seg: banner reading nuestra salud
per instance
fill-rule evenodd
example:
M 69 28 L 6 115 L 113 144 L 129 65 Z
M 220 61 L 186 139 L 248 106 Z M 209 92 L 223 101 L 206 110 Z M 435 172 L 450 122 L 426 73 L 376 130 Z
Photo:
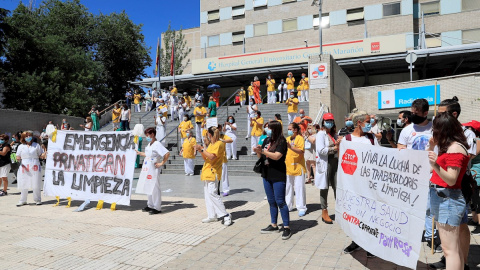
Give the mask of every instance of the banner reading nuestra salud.
M 416 268 L 421 246 L 421 239 L 424 226 L 430 174 L 430 168 L 427 151 L 401 150 L 374 146 L 343 140 L 340 146 L 339 157 L 336 208 L 336 220 L 348 236 L 364 249 L 383 259 L 412 269 Z
M 57 131 L 56 142 L 49 141 L 45 175 L 44 192 L 46 196 L 58 196 L 62 198 L 70 197 L 74 200 L 88 200 L 95 201 L 102 200 L 108 203 L 115 203 L 119 205 L 130 205 L 130 201 L 136 156 L 134 138 L 131 132 L 94 132 L 72 131 Z

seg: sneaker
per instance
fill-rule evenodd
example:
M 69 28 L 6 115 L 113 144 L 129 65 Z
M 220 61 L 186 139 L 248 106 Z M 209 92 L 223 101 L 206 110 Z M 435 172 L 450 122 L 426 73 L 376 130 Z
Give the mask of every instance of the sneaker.
M 436 240 L 439 238 L 435 238 L 434 241 L 434 252 L 436 253 L 440 253 L 444 250 L 442 248 L 439 240 Z M 428 241 L 427 240 L 427 245 L 429 249 L 432 249 L 432 243 L 431 239 L 427 239 Z
M 8 195 L 8 192 L 6 191 L 0 191 L 0 196 L 4 196 Z
M 206 219 L 202 219 L 202 223 L 207 223 L 216 222 L 217 220 L 217 218 L 204 218 Z
M 189 174 L 187 173 L 185 173 L 185 176 L 189 176 Z
M 472 231 L 471 232 L 472 235 L 480 235 L 480 226 L 476 226 L 476 228 Z
M 42 205 L 42 202 L 37 202 L 35 203 L 37 206 Z
M 20 202 L 16 204 L 17 207 L 24 206 L 22 205 L 27 205 L 27 202 Z
M 194 176 L 193 172 L 192 174 L 189 174 L 189 176 Z
M 349 246 L 344 249 L 344 252 L 345 254 L 349 254 L 356 250 L 360 248 L 360 246 L 356 244 L 356 243 L 352 241 L 352 242 Z
M 151 215 L 153 215 L 161 213 L 161 211 L 160 210 L 152 209 L 149 211 L 150 216 Z
M 228 226 L 230 226 L 232 223 L 232 218 L 231 214 L 229 214 L 223 218 L 223 225 Z
M 225 197 L 229 195 L 229 192 L 224 192 L 223 195 Z
M 268 225 L 266 228 L 262 229 L 261 228 L 261 233 L 264 234 L 272 233 L 276 232 L 280 232 L 279 231 L 278 225 L 277 227 L 271 226 L 273 225 Z
M 375 255 L 369 252 L 367 252 L 367 258 L 372 258 L 377 257 Z
M 299 211 L 298 215 L 300 216 L 298 217 L 302 217 L 306 215 L 306 211 Z
M 480 224 L 477 222 L 475 222 L 471 219 L 469 219 L 467 223 L 467 225 L 473 226 L 477 226 Z
M 433 269 L 445 269 L 446 267 L 446 261 L 444 256 L 442 256 L 439 262 L 429 264 L 428 266 Z
M 17 180 L 15 180 L 11 183 L 13 184 L 17 184 Z
M 291 230 L 290 228 L 284 228 L 282 235 L 282 240 L 288 240 L 291 236 L 292 235 Z
M 143 211 L 141 212 L 148 212 L 153 209 L 147 206 L 141 210 Z

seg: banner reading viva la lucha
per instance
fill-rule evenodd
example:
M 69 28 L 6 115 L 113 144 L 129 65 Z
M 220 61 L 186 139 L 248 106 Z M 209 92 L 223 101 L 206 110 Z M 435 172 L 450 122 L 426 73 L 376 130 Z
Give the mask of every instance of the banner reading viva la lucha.
M 401 150 L 374 146 L 343 140 L 340 146 L 337 176 L 336 220 L 348 236 L 364 249 L 383 259 L 412 269 L 416 269 L 421 247 L 421 240 L 424 226 L 430 174 L 430 168 L 427 151 Z
M 49 141 L 46 167 L 45 172 L 44 192 L 46 196 L 58 196 L 62 198 L 70 197 L 74 200 L 88 200 L 95 201 L 102 200 L 108 203 L 115 203 L 119 205 L 130 205 L 130 199 L 133 181 L 135 160 L 136 156 L 134 138 L 131 132 L 94 132 L 72 131 L 57 131 L 56 142 Z

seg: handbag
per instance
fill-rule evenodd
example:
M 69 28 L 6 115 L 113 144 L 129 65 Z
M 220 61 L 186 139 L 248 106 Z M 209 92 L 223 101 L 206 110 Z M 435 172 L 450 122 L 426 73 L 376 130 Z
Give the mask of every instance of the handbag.
M 467 204 L 471 203 L 472 198 L 474 193 L 477 189 L 477 184 L 475 180 L 473 178 L 470 171 L 468 170 L 467 170 L 464 175 L 462 179 L 461 186 L 461 190 Z
M 254 172 L 259 174 L 263 173 L 264 168 L 265 166 L 264 162 L 264 158 L 262 157 L 258 159 L 254 166 L 253 170 Z

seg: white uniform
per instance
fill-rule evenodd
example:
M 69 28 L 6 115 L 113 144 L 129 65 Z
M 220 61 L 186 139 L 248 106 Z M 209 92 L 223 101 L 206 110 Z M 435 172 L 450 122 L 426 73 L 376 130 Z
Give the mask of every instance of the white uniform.
M 278 87 L 279 93 L 279 100 L 280 102 L 284 101 L 283 102 L 287 100 L 289 96 L 289 94 L 287 88 L 287 84 L 284 83 L 282 88 L 282 84 L 281 83 Z
M 39 160 L 39 156 L 43 153 L 43 151 L 38 143 L 33 142 L 30 146 L 23 144 L 18 147 L 16 155 L 21 158 L 21 161 L 17 176 L 18 185 L 17 188 L 21 190 L 21 194 L 20 203 L 26 203 L 29 188 L 33 190 L 33 197 L 35 202 L 41 202 L 42 174 L 41 165 Z
M 184 117 L 187 106 L 186 103 L 182 103 L 184 104 L 179 104 L 178 109 L 178 119 L 180 123 L 183 121 L 183 117 Z M 182 142 L 183 144 L 183 139 Z
M 230 125 L 226 125 L 226 130 L 225 135 L 229 136 L 233 141 L 232 143 L 227 143 L 226 146 L 226 152 L 227 158 L 233 157 L 233 159 L 236 159 L 237 157 L 237 149 L 236 145 L 237 135 L 237 131 L 232 129 L 232 128 Z M 236 128 L 237 128 L 236 122 L 231 125 Z
M 178 105 L 178 97 L 176 96 L 170 96 L 170 108 L 171 120 L 173 121 L 177 113 Z M 184 119 L 180 120 L 183 121 L 183 120 Z
M 154 164 L 162 161 L 164 156 L 169 152 L 162 144 L 157 141 L 153 142 L 154 143 L 146 145 L 145 151 L 146 159 L 150 159 L 154 162 L 150 162 L 151 166 L 154 166 Z M 157 180 L 154 187 L 151 195 L 148 195 L 147 206 L 151 208 L 155 209 L 159 211 L 161 210 L 161 193 L 160 180 L 161 168 L 157 168 Z
M 167 121 L 166 117 L 162 116 L 157 116 L 156 123 L 157 123 L 156 128 L 156 140 L 160 142 L 166 135 L 166 124 L 167 126 L 166 119 Z M 166 144 L 166 139 L 164 139 L 161 143 L 164 147 Z M 162 121 L 164 122 L 162 125 Z
M 248 130 L 246 138 L 250 137 L 251 135 L 251 128 L 252 130 L 251 123 L 251 118 L 255 118 L 256 116 L 256 112 L 252 109 L 257 106 L 252 104 L 247 107 L 248 112 L 247 115 L 248 119 L 247 122 L 248 126 Z

